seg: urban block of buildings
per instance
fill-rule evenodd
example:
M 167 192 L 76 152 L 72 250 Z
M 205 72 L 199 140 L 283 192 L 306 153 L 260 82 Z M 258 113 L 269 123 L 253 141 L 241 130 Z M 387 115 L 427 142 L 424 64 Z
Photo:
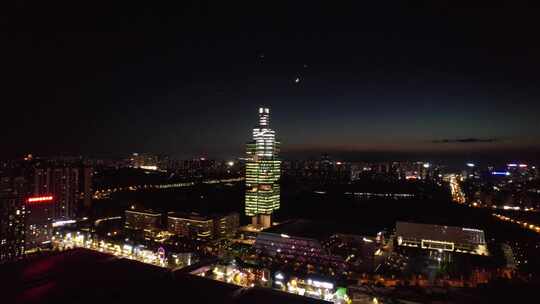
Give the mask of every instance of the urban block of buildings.
M 239 213 L 217 214 L 207 216 L 196 213 L 184 213 L 170 212 L 166 214 L 149 210 L 125 210 L 125 223 L 124 228 L 132 230 L 143 231 L 144 235 L 148 237 L 152 237 L 164 230 L 171 234 L 201 241 L 224 238 L 230 238 L 235 236 L 239 226 Z
M 25 254 L 50 245 L 53 225 L 59 222 L 75 219 L 91 206 L 92 169 L 80 161 L 46 160 L 36 159 L 30 154 L 23 160 L 4 162 L 0 168 L 0 244 L 2 251 L 0 262 L 20 258 Z

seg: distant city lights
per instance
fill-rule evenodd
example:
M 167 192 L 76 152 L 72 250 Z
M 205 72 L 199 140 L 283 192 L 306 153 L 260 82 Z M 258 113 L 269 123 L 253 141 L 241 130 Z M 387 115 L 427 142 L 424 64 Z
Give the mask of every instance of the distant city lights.
M 492 175 L 505 176 L 509 176 L 510 174 L 510 172 L 506 171 L 494 171 L 493 170 Z
M 64 220 L 60 221 L 57 221 L 52 223 L 52 227 L 60 227 L 70 224 L 76 223 L 76 220 Z
M 466 164 L 467 166 L 473 168 L 471 167 L 475 167 L 475 164 L 473 163 L 468 163 Z
M 308 281 L 307 283 L 316 287 L 319 288 L 333 289 L 334 287 L 334 285 L 333 284 L 329 282 L 325 282 L 308 279 Z
M 152 170 L 154 171 L 158 170 L 158 167 L 154 165 L 151 165 L 147 166 L 143 165 L 139 167 L 142 169 L 147 170 Z

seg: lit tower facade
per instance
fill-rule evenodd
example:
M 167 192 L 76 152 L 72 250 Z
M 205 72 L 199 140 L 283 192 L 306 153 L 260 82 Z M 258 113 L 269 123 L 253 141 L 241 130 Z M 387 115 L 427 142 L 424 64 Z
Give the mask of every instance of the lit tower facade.
M 270 128 L 270 112 L 268 108 L 259 108 L 259 123 L 253 130 L 253 141 L 247 142 L 246 173 L 246 190 L 245 205 L 246 215 L 252 217 L 252 224 L 268 228 L 271 224 L 271 213 L 280 207 L 280 184 L 279 186 L 281 162 L 278 157 L 280 143 L 276 140 L 275 131 Z

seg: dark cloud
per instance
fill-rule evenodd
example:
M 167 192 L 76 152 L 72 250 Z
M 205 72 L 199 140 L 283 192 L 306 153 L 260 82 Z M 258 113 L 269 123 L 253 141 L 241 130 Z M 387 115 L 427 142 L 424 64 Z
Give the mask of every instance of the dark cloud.
M 459 138 L 457 139 L 448 139 L 436 140 L 430 141 L 433 143 L 494 143 L 502 141 L 500 139 L 492 138 Z

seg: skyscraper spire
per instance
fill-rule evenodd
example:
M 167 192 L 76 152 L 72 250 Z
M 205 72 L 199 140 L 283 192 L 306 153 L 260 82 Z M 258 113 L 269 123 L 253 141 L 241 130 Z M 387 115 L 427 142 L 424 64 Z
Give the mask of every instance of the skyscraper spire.
M 259 108 L 259 127 L 268 127 L 270 123 L 270 117 L 269 108 L 261 108 L 263 107 Z

